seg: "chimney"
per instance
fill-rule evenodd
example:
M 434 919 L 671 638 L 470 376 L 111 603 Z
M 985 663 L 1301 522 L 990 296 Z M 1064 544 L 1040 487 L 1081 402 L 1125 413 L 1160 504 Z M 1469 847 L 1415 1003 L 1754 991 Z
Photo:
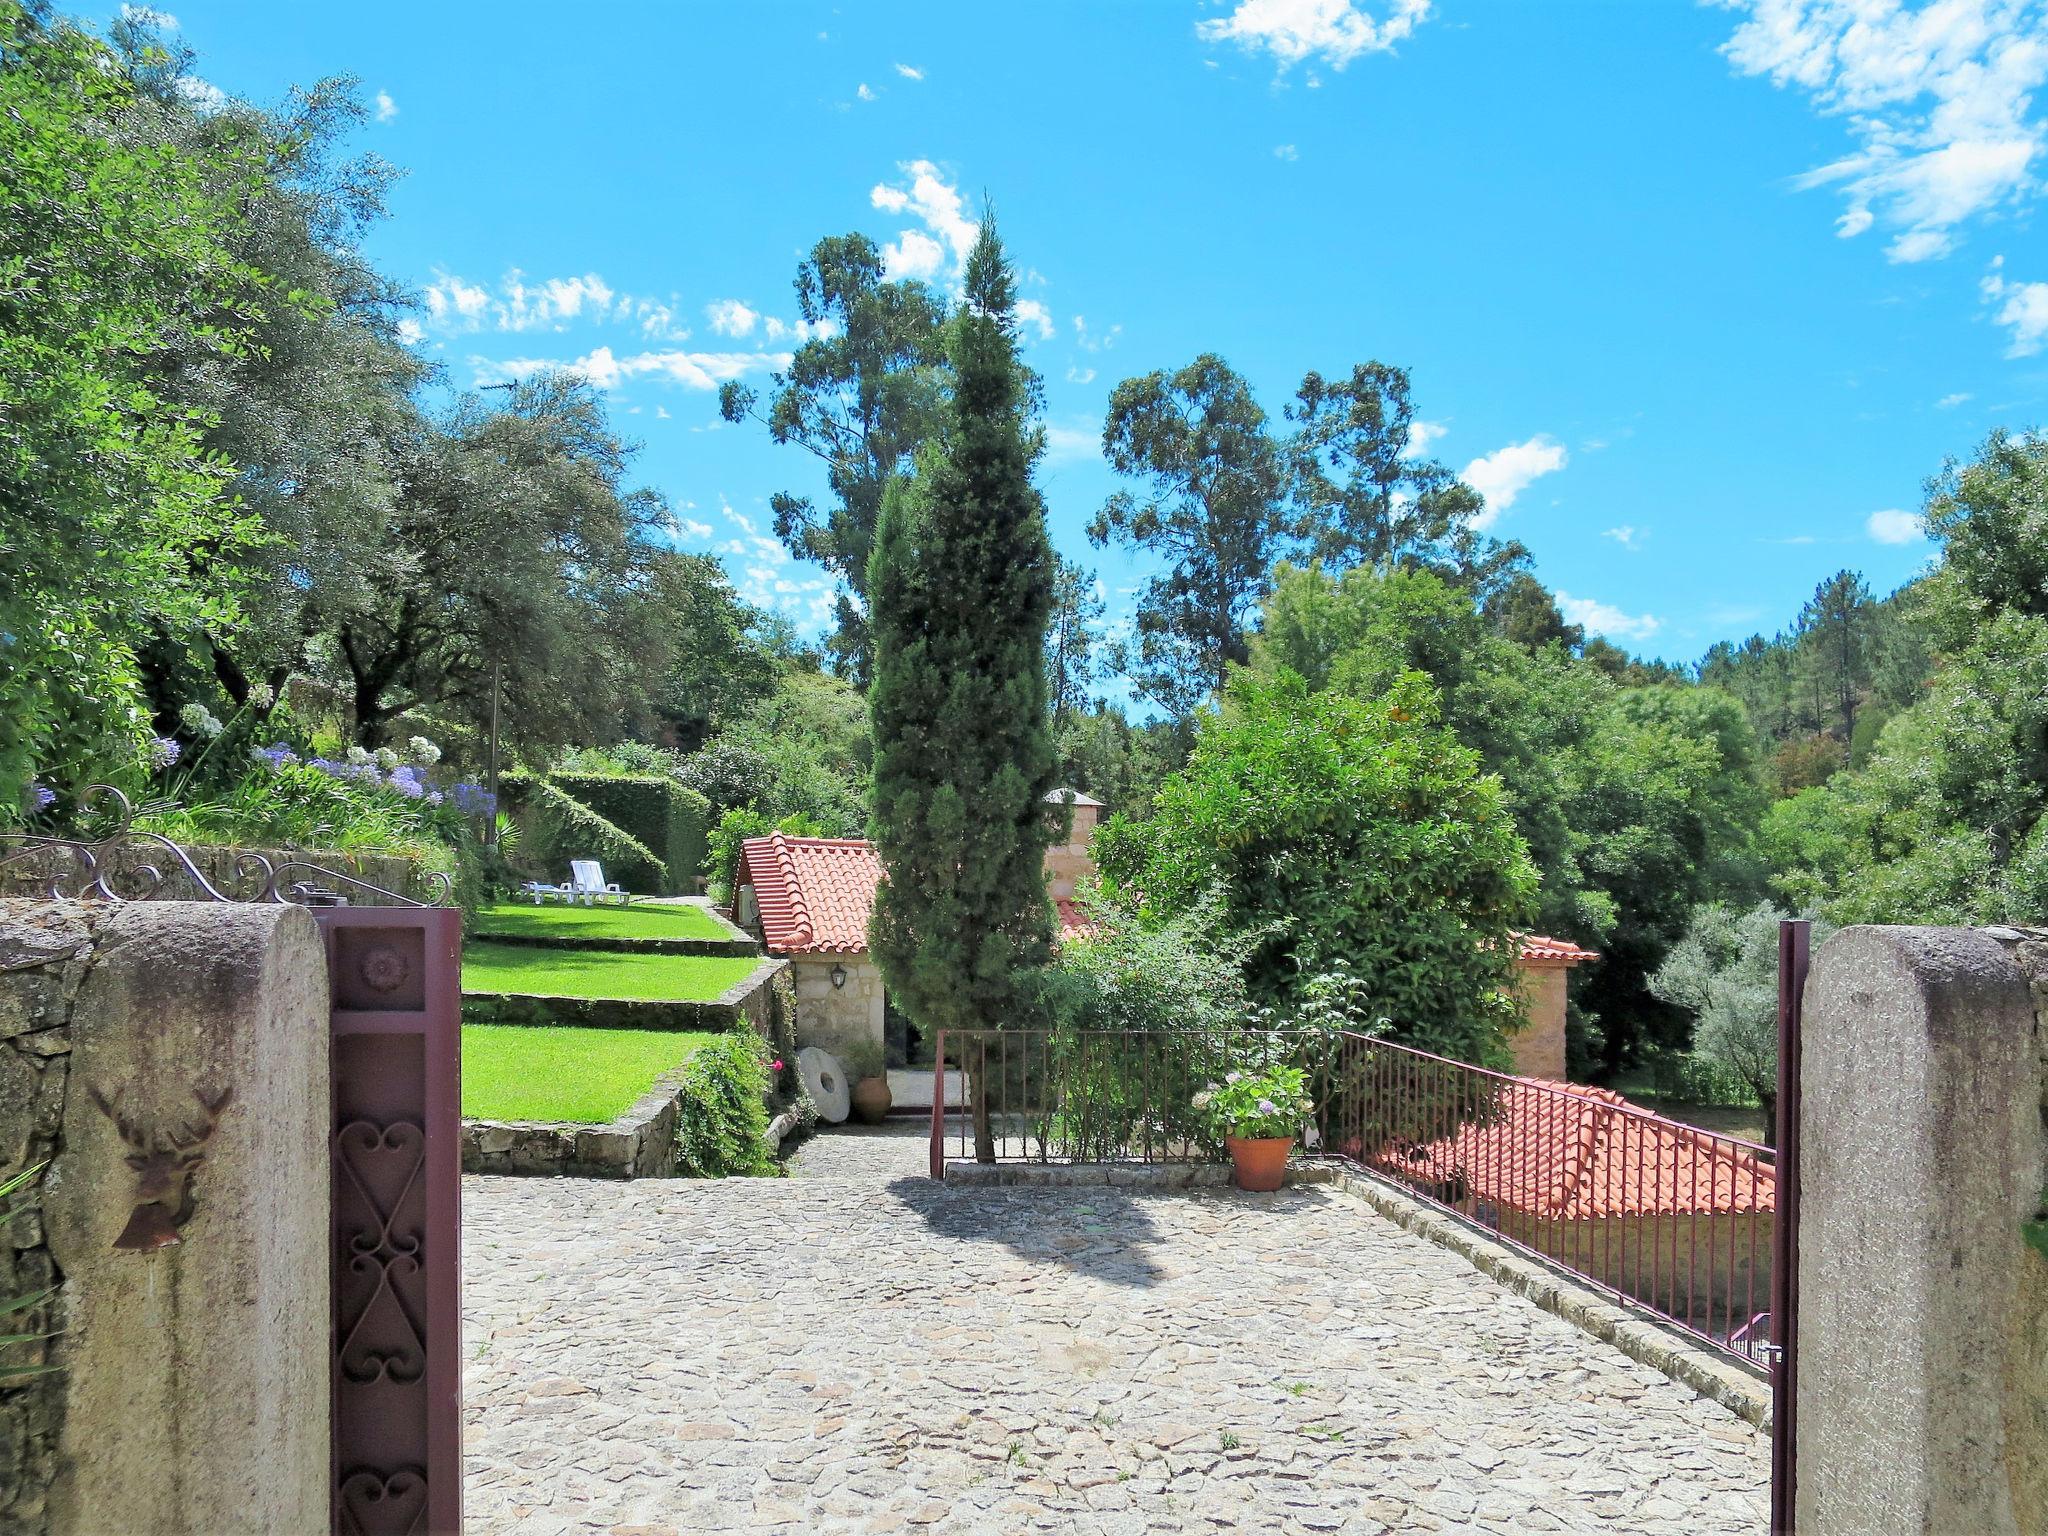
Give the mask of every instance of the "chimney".
M 1050 791 L 1045 798 L 1051 804 L 1066 803 L 1072 805 L 1072 823 L 1066 842 L 1048 847 L 1045 857 L 1048 891 L 1055 901 L 1072 899 L 1081 883 L 1095 875 L 1096 869 L 1090 850 L 1091 839 L 1105 808 L 1104 803 L 1069 787 Z

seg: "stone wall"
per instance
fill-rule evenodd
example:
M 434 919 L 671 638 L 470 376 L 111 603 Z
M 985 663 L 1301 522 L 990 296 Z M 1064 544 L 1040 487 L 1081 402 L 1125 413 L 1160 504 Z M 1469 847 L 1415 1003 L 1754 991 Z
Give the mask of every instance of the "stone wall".
M 465 1023 L 484 1024 L 707 1031 L 716 1033 L 748 1025 L 767 1038 L 774 1039 L 774 980 L 789 962 L 766 957 L 748 975 L 714 999 L 698 1002 L 680 1002 L 592 998 L 567 998 L 536 994 L 464 992 L 461 1013 Z
M 462 1165 L 464 1173 L 612 1178 L 667 1177 L 677 1173 L 676 1130 L 682 1091 L 673 1074 L 661 1081 L 614 1122 L 602 1126 L 520 1121 L 464 1120 L 462 1130 Z
M 867 954 L 850 955 L 800 955 L 791 957 L 796 995 L 796 1040 L 799 1047 L 818 1046 L 838 1054 L 854 1039 L 870 1039 L 879 1047 L 885 1040 L 885 990 L 880 969 Z M 836 966 L 845 969 L 844 986 L 834 988 L 830 974 Z
M 2048 930 L 1849 927 L 1816 954 L 1805 997 L 1801 1114 L 1797 1526 L 1803 1536 L 1900 1536 L 1967 1531 L 1976 1536 L 2037 1536 L 2048 1531 L 2048 1256 L 2027 1241 L 2048 1187 Z
M 0 1254 L 0 1295 L 56 1287 L 54 1303 L 18 1319 L 57 1338 L 7 1357 L 21 1361 L 43 1347 L 56 1372 L 0 1392 L 0 1530 L 51 1536 L 119 1531 L 325 1530 L 329 1519 L 328 1030 L 325 956 L 313 921 L 302 908 L 165 902 L 124 905 L 0 900 L 0 1174 L 45 1163 L 33 1209 L 16 1217 Z
M 1507 1038 L 1515 1075 L 1562 1082 L 1566 1080 L 1566 1027 L 1569 966 L 1559 962 L 1535 962 L 1524 958 L 1517 965 L 1517 982 L 1528 1023 Z
M 1082 883 L 1098 874 L 1091 850 L 1091 842 L 1103 809 L 1099 804 L 1078 802 L 1073 805 L 1071 826 L 1065 841 L 1048 847 L 1044 860 L 1049 895 L 1056 900 L 1073 898 Z

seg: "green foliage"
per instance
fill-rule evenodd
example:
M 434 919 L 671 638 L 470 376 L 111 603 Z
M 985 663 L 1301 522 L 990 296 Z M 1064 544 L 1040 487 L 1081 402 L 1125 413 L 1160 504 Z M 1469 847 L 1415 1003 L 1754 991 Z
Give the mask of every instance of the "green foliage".
M 1374 1012 L 1391 1018 L 1397 1039 L 1481 1064 L 1504 1061 L 1503 1033 L 1519 1019 L 1511 993 L 1515 950 L 1510 935 L 1532 906 L 1536 878 L 1496 780 L 1479 776 L 1477 756 L 1438 723 L 1437 698 L 1424 677 L 1405 673 L 1382 698 L 1369 701 L 1310 691 L 1297 675 L 1269 677 L 1246 673 L 1233 680 L 1220 714 L 1204 718 L 1189 764 L 1160 789 L 1152 819 L 1140 826 L 1119 815 L 1098 832 L 1095 847 L 1107 884 L 1141 900 L 1146 914 L 1186 912 L 1210 888 L 1221 886 L 1227 925 L 1261 935 L 1246 964 L 1254 999 L 1282 1003 L 1299 998 L 1306 979 L 1342 960 L 1370 985 Z
M 797 348 L 786 370 L 776 373 L 764 413 L 756 392 L 732 382 L 720 389 L 721 412 L 728 422 L 756 419 L 766 425 L 775 443 L 799 445 L 824 463 L 834 503 L 821 512 L 810 498 L 778 492 L 771 499 L 775 532 L 798 558 L 819 562 L 851 590 L 839 596 L 832 652 L 844 673 L 864 683 L 870 666 L 865 609 L 872 552 L 887 484 L 910 467 L 921 447 L 941 427 L 947 386 L 944 300 L 920 281 L 887 281 L 882 253 L 867 236 L 856 233 L 820 240 L 800 267 L 794 285 L 800 319 L 820 330 Z
M 566 880 L 568 860 L 595 857 L 603 864 L 607 878 L 635 894 L 653 894 L 667 889 L 670 876 L 667 864 L 644 843 L 546 778 L 521 772 L 502 774 L 499 788 L 506 803 L 521 811 L 526 834 L 521 862 L 549 873 L 554 881 Z
M 246 772 L 225 794 L 205 798 L 183 797 L 181 803 L 150 805 L 140 824 L 179 842 L 300 849 L 423 851 L 454 847 L 462 840 L 462 819 L 453 809 L 406 797 L 382 783 L 342 779 L 306 763 L 287 762 Z
M 648 849 L 660 849 L 661 884 L 644 893 L 689 894 L 704 864 L 711 808 L 703 795 L 666 776 L 556 771 L 549 775 L 548 783 Z M 612 874 L 622 884 L 629 884 L 623 874 Z
M 1193 1098 L 1193 1107 L 1213 1120 L 1218 1134 L 1243 1140 L 1295 1137 L 1315 1107 L 1307 1089 L 1306 1073 L 1301 1067 L 1287 1064 L 1269 1064 L 1227 1071 L 1220 1082 L 1211 1084 Z
M 757 1035 L 744 1030 L 722 1035 L 692 1056 L 683 1073 L 676 1137 L 681 1170 L 689 1176 L 713 1178 L 773 1175 L 775 1147 L 769 1144 L 766 1099 L 772 1084 L 768 1044 Z
M 0 1300 L 0 1319 L 35 1313 L 30 1330 L 0 1334 L 0 1357 L 56 1336 L 56 1330 L 35 1331 L 35 1326 L 49 1317 L 49 1304 L 58 1293 L 54 1288 Z M 29 1165 L 0 1181 L 0 1224 L 9 1224 L 36 1205 L 37 1197 L 23 1192 L 39 1187 L 46 1162 Z M 51 1373 L 60 1368 L 44 1362 L 0 1359 L 0 1386 Z
M 1692 1050 L 1718 1074 L 1732 1079 L 1764 1106 L 1767 1118 L 1776 1096 L 1778 1069 L 1778 985 L 1780 924 L 1787 915 L 1766 902 L 1742 911 L 1721 903 L 1706 903 L 1695 910 L 1682 940 L 1673 948 L 1650 980 L 1657 996 L 1685 1010 L 1694 1022 Z M 1833 932 L 1830 925 L 1817 924 L 1811 938 L 1817 946 Z
M 1123 1031 L 1168 1035 L 1218 1035 L 1244 1027 L 1253 1010 L 1243 968 L 1258 939 L 1225 930 L 1223 892 L 1215 889 L 1203 893 L 1184 910 L 1142 918 L 1129 902 L 1120 905 L 1093 892 L 1084 899 L 1096 926 L 1091 934 L 1063 943 L 1052 965 L 1030 979 L 1037 992 L 1034 1009 L 1052 1028 L 1064 1031 Z
M 138 131 L 143 109 L 134 80 L 107 46 L 80 29 L 0 0 L 0 267 L 0 595 L 0 819 L 11 819 L 33 774 L 67 793 L 91 778 L 122 774 L 139 756 L 147 735 L 135 657 L 157 628 L 224 628 L 237 621 L 238 564 L 259 537 L 259 525 L 224 493 L 233 468 L 206 452 L 207 411 L 169 390 L 151 362 L 175 351 L 226 362 L 241 353 L 267 303 L 265 276 L 234 256 L 228 240 L 240 199 L 260 185 L 263 167 L 251 156 L 223 151 L 209 166 Z
M 1055 786 L 1057 765 L 1049 727 L 1044 645 L 1055 577 L 1042 500 L 1030 481 L 1037 440 L 1024 429 L 1028 396 L 1016 356 L 1013 278 L 992 224 L 985 221 L 965 272 L 966 305 L 949 330 L 955 382 L 939 435 L 920 456 L 916 480 L 893 482 L 884 500 L 868 582 L 875 673 L 869 696 L 875 746 L 873 833 L 888 874 L 877 894 L 870 944 L 894 998 L 920 1030 L 994 1027 L 1013 1022 L 1020 997 L 1017 974 L 1043 964 L 1051 942 L 1051 909 L 1044 886 L 1043 855 L 1055 832 L 1044 798 Z
M 1833 921 L 1958 924 L 2038 921 L 2048 908 L 2048 602 L 2040 586 L 2048 569 L 2048 440 L 1997 433 L 1968 464 L 1951 464 L 1931 488 L 1926 517 L 1930 533 L 1944 544 L 1943 563 L 1920 586 L 1916 599 L 1940 662 L 1923 698 L 1890 717 L 1864 763 L 1775 806 L 1765 833 L 1777 887 L 1790 902 L 1819 907 Z
M 1113 392 L 1103 434 L 1105 457 L 1113 471 L 1144 482 L 1143 492 L 1119 491 L 1096 513 L 1087 530 L 1092 543 L 1142 549 L 1168 567 L 1148 581 L 1137 602 L 1137 652 L 1117 659 L 1140 692 L 1177 718 L 1185 718 L 1224 684 L 1227 666 L 1247 660 L 1249 624 L 1289 531 L 1282 459 L 1248 383 L 1219 356 L 1204 353 L 1184 368 L 1123 380 Z

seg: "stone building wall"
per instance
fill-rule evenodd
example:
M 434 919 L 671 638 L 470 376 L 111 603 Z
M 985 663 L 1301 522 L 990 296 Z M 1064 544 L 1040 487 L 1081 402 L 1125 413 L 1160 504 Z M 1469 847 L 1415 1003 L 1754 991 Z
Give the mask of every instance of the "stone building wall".
M 0 1529 L 25 1535 L 325 1529 L 328 1511 L 329 1103 L 326 963 L 318 930 L 303 908 L 163 902 L 124 905 L 0 900 L 0 1175 L 44 1164 L 32 1209 L 16 1216 L 0 1249 L 0 1296 L 55 1287 L 54 1299 L 18 1320 L 55 1339 L 8 1352 L 18 1362 L 43 1357 L 59 1370 L 0 1391 Z M 199 1155 L 154 1190 L 135 1163 L 180 1164 Z
M 868 1039 L 881 1046 L 885 1038 L 885 990 L 880 969 L 867 954 L 847 955 L 799 955 L 791 957 L 796 994 L 796 1038 L 799 1048 L 815 1045 L 839 1054 L 852 1039 Z M 844 987 L 833 987 L 830 974 L 837 965 L 845 970 Z
M 1508 1038 L 1515 1075 L 1562 1082 L 1566 1080 L 1566 1028 L 1569 967 L 1559 962 L 1543 963 L 1524 960 L 1518 962 L 1517 979 L 1528 1023 Z
M 1103 808 L 1098 804 L 1077 802 L 1073 805 L 1071 826 L 1065 842 L 1048 847 L 1044 861 L 1049 895 L 1055 900 L 1072 899 L 1083 882 L 1094 877 L 1097 871 L 1091 852 L 1091 842 Z

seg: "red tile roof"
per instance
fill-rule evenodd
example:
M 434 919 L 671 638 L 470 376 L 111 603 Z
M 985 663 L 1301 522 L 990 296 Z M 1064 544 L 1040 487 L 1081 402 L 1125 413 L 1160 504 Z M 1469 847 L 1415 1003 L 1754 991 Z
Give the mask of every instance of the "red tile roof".
M 1460 1180 L 1468 1194 L 1506 1209 L 1562 1221 L 1637 1215 L 1741 1214 L 1772 1211 L 1775 1199 L 1775 1172 L 1757 1154 L 1695 1129 L 1642 1113 L 1621 1111 L 1627 1101 L 1607 1089 L 1531 1079 L 1505 1079 L 1494 1117 L 1470 1121 L 1451 1135 L 1389 1159 L 1400 1174 L 1432 1181 Z
M 1055 898 L 1054 903 L 1058 938 L 1062 941 L 1068 941 L 1093 935 L 1098 927 L 1093 917 L 1073 898 Z
M 743 841 L 741 883 L 753 886 L 766 949 L 777 954 L 830 953 L 861 954 L 868 950 L 867 930 L 883 868 L 873 847 L 867 840 L 796 837 L 779 832 Z
M 1518 934 L 1519 958 L 1526 963 L 1571 965 L 1600 958 L 1598 953 L 1580 947 L 1570 941 L 1535 934 Z

